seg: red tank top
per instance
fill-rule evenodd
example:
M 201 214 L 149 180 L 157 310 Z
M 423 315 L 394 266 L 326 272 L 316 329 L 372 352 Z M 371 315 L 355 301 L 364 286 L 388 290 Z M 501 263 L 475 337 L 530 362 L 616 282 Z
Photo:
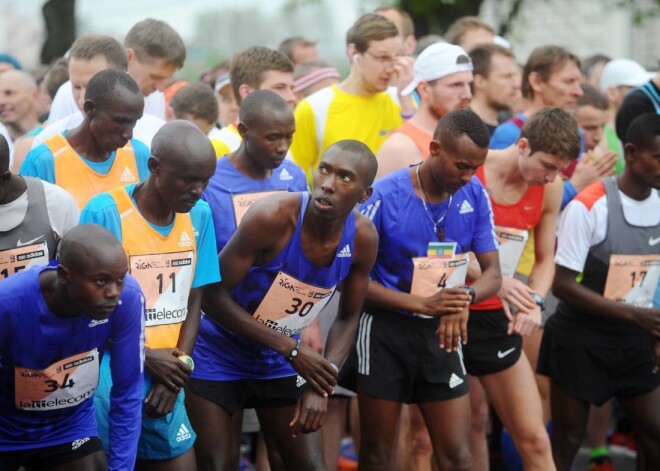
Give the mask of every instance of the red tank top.
M 409 121 L 404 121 L 404 123 L 397 129 L 392 132 L 395 133 L 401 133 L 411 138 L 420 151 L 425 160 L 429 153 L 429 145 L 433 137 Z
M 496 202 L 491 197 L 491 203 L 493 211 L 495 225 L 500 226 L 531 231 L 540 223 L 544 197 L 545 185 L 538 186 L 530 186 L 517 203 L 513 204 L 504 204 Z M 494 296 L 476 305 L 471 306 L 470 310 L 488 310 L 501 309 L 502 305 L 500 299 Z M 486 186 L 484 167 L 483 165 L 477 170 L 476 175 L 483 185 Z

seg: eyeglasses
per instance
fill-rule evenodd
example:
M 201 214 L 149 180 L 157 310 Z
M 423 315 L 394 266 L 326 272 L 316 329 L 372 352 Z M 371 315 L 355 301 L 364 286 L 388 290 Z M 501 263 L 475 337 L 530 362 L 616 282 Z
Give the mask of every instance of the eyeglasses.
M 363 54 L 367 54 L 372 57 L 375 61 L 384 66 L 392 67 L 398 62 L 399 58 L 404 57 L 404 54 L 399 54 L 394 57 L 386 56 L 379 56 L 374 54 L 367 50 L 365 50 Z

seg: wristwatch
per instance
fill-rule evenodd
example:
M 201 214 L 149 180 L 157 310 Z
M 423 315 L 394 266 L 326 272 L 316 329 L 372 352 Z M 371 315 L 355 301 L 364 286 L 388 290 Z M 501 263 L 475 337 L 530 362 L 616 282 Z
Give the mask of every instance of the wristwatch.
M 537 293 L 531 291 L 530 295 L 531 297 L 539 307 L 541 311 L 545 311 L 545 301 L 543 297 Z
M 471 298 L 470 304 L 471 306 L 474 302 L 475 298 L 475 291 L 473 287 L 469 285 L 466 285 L 462 286 L 462 288 L 467 290 Z
M 299 339 L 296 339 L 296 343 L 292 350 L 290 352 L 288 358 L 287 356 L 287 361 L 291 362 L 298 356 L 301 343 Z

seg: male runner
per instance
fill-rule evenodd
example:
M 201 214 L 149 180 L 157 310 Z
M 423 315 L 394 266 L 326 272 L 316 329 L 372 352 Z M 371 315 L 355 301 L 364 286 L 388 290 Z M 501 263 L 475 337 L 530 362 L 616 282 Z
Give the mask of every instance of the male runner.
M 501 151 L 491 151 L 483 166 L 477 171 L 477 177 L 487 189 L 493 207 L 494 221 L 500 242 L 499 255 L 503 278 L 502 286 L 497 295 L 472 306 L 468 327 L 470 342 L 465 349 L 465 362 L 468 373 L 478 379 L 488 399 L 512 437 L 526 470 L 553 470 L 549 440 L 544 426 L 542 404 L 535 383 L 534 372 L 529 363 L 535 364 L 541 333 L 538 329 L 545 296 L 550 288 L 554 271 L 553 262 L 556 218 L 559 212 L 562 195 L 562 181 L 556 178 L 559 172 L 579 156 L 580 140 L 576 120 L 568 113 L 558 108 L 544 108 L 533 115 L 524 125 L 517 144 Z M 530 232 L 534 233 L 535 240 L 534 251 L 535 259 L 527 286 L 513 277 Z M 481 427 L 481 445 L 472 451 L 486 461 L 485 422 Z M 525 353 L 522 349 L 522 335 L 527 336 Z M 473 408 L 478 411 L 478 405 L 473 402 Z M 476 414 L 484 420 L 486 414 Z
M 148 174 L 147 161 L 149 157 L 149 150 L 144 144 L 131 138 L 136 121 L 142 116 L 144 100 L 136 83 L 127 73 L 118 70 L 108 69 L 97 73 L 90 81 L 85 93 L 85 118 L 79 127 L 53 137 L 30 152 L 21 166 L 20 175 L 34 176 L 68 190 L 81 208 L 95 195 L 123 185 L 144 180 Z
M 107 230 L 95 225 L 82 225 L 72 229 L 62 240 L 59 262 L 23 271 L 0 283 L 0 436 L 0 469 L 10 471 L 22 469 L 46 469 L 76 471 L 128 470 L 133 468 L 142 408 L 140 399 L 144 353 L 144 299 L 137 282 L 127 274 L 127 259 L 121 247 Z M 111 430 L 107 462 L 99 438 L 92 400 L 99 379 L 99 360 L 111 338 L 113 346 L 113 357 L 110 367 L 114 383 L 111 398 L 112 407 L 109 419 Z
M 81 214 L 81 222 L 95 222 L 107 228 L 120 241 L 128 256 L 131 272 L 145 293 L 147 311 L 144 404 L 144 414 L 138 452 L 138 469 L 179 470 L 195 470 L 195 461 L 193 447 L 195 436 L 185 411 L 183 394 L 180 390 L 191 372 L 191 366 L 176 358 L 192 352 L 199 324 L 202 290 L 205 285 L 219 281 L 212 218 L 207 204 L 199 200 L 213 172 L 216 160 L 209 139 L 193 124 L 185 121 L 172 121 L 161 128 L 154 138 L 152 155 L 149 159 L 150 176 L 142 183 L 118 188 L 92 198 Z M 105 361 L 102 366 L 100 390 L 95 401 L 101 436 L 107 446 L 109 400 L 111 384 Z
M 603 179 L 582 191 L 566 209 L 559 231 L 553 291 L 561 301 L 556 314 L 550 318 L 546 327 L 539 359 L 539 373 L 550 376 L 553 424 L 552 439 L 553 456 L 558 470 L 569 470 L 584 436 L 590 404 L 600 405 L 615 396 L 633 423 L 636 438 L 641 450 L 641 470 L 660 470 L 660 376 L 658 372 L 660 353 L 660 308 L 652 306 L 653 295 L 657 289 L 660 270 L 660 115 L 651 113 L 639 116 L 629 125 L 624 147 L 626 165 L 622 175 Z M 576 278 L 581 272 L 583 277 L 579 283 Z
M 430 153 L 422 164 L 397 171 L 376 182 L 373 196 L 361 206 L 361 212 L 372 219 L 379 233 L 378 258 L 371 274 L 364 313 L 361 318 L 356 348 L 358 363 L 357 387 L 361 424 L 360 469 L 386 469 L 390 460 L 402 403 L 418 404 L 430 433 L 435 460 L 439 469 L 470 469 L 468 389 L 460 344 L 469 341 L 466 329 L 469 305 L 494 295 L 500 287 L 500 273 L 490 205 L 484 188 L 473 176 L 486 157 L 489 136 L 485 125 L 473 111 L 457 110 L 448 114 L 439 121 L 430 144 Z M 469 288 L 464 286 L 467 266 L 464 253 L 475 251 L 483 273 Z M 447 259 L 435 258 L 430 253 L 440 245 L 451 248 Z
M 56 256 L 57 247 L 63 236 L 78 223 L 79 210 L 73 198 L 64 190 L 54 185 L 32 177 L 21 177 L 9 171 L 9 149 L 5 138 L 0 135 L 0 281 L 33 265 L 45 265 Z
M 321 436 L 316 431 L 322 426 L 328 399 L 336 382 L 338 367 L 344 360 L 354 337 L 370 271 L 376 256 L 377 238 L 372 224 L 353 209 L 369 197 L 376 170 L 375 157 L 363 143 L 349 140 L 336 143 L 327 150 L 314 178 L 314 190 L 310 193 L 281 193 L 261 200 L 253 205 L 220 255 L 220 269 L 225 275 L 222 282 L 208 291 L 198 340 L 193 356 L 198 367 L 188 384 L 187 408 L 198 433 L 206 442 L 196 449 L 199 469 L 236 469 L 242 411 L 246 407 L 256 407 L 272 467 L 277 456 L 286 469 L 325 469 Z M 341 309 L 329 335 L 324 358 L 309 347 L 300 343 L 299 334 L 325 306 L 340 285 L 342 290 Z

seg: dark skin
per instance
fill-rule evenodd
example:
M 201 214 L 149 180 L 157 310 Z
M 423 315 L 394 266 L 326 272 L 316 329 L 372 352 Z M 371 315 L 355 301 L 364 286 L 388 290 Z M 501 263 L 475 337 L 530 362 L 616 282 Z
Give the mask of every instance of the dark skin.
M 587 288 L 576 281 L 577 272 L 556 264 L 556 269 L 552 291 L 562 300 L 578 310 L 597 315 L 626 320 L 635 323 L 648 332 L 655 359 L 655 372 L 660 366 L 660 308 L 644 308 L 611 300 Z M 585 432 L 588 418 L 589 404 L 571 395 L 557 382 L 551 381 L 551 405 L 553 417 L 553 432 L 551 438 L 554 459 L 558 470 L 569 470 Z M 660 400 L 660 388 L 656 388 L 648 393 L 632 397 L 621 397 L 617 398 L 632 421 L 644 459 L 642 469 L 652 470 L 660 468 L 660 455 L 657 444 L 660 440 L 660 411 L 657 405 Z M 660 189 L 660 136 L 656 136 L 655 144 L 648 149 L 640 149 L 628 142 L 624 147 L 626 166 L 624 171 L 617 179 L 619 190 L 632 199 L 641 201 L 649 197 L 651 191 Z
M 0 205 L 8 204 L 14 201 L 24 193 L 27 189 L 25 182 L 22 178 L 12 173 L 9 169 L 9 150 L 8 145 L 4 137 L 0 135 Z
M 114 151 L 126 144 L 132 137 L 133 129 L 138 119 L 142 117 L 144 101 L 140 93 L 134 93 L 119 85 L 110 94 L 105 103 L 99 104 L 89 99 L 85 101 L 83 110 L 85 117 L 83 123 L 75 129 L 67 132 L 66 136 L 67 140 L 77 153 L 94 162 L 105 162 Z
M 302 343 L 298 355 L 290 364 L 308 383 L 297 405 L 287 407 L 258 409 L 266 442 L 275 448 L 288 469 L 323 469 L 322 454 L 314 451 L 322 448 L 320 435 L 312 433 L 321 427 L 327 408 L 327 401 L 337 380 L 337 373 L 330 363 L 341 364 L 348 353 L 357 328 L 357 323 L 368 282 L 368 275 L 376 258 L 377 236 L 373 227 L 367 219 L 356 213 L 355 249 L 350 272 L 343 284 L 341 310 L 329 333 L 325 358 Z M 205 293 L 205 312 L 227 328 L 257 343 L 267 346 L 287 357 L 296 344 L 295 340 L 267 327 L 256 320 L 232 299 L 230 292 L 247 274 L 251 266 L 266 264 L 280 253 L 294 233 L 300 208 L 300 194 L 284 193 L 256 202 L 220 255 L 220 263 L 223 280 Z M 331 147 L 326 153 L 315 178 L 314 192 L 306 210 L 302 231 L 302 251 L 311 263 L 317 266 L 329 266 L 336 254 L 346 218 L 357 203 L 365 201 L 371 193 L 367 175 L 372 175 L 355 154 Z M 232 420 L 221 407 L 197 397 L 192 397 L 190 402 L 205 412 L 206 422 L 204 426 L 217 432 L 219 427 L 230 437 L 232 430 Z M 295 442 L 286 438 L 290 434 L 297 438 Z
M 154 155 L 148 161 L 150 175 L 144 182 L 136 186 L 133 196 L 143 217 L 153 224 L 161 227 L 171 224 L 177 212 L 188 212 L 200 197 L 215 169 L 215 158 L 208 139 L 195 128 L 183 121 L 174 121 L 163 127 L 154 141 L 153 150 Z M 188 299 L 188 314 L 181 328 L 177 347 L 168 349 L 146 349 L 145 367 L 155 380 L 145 400 L 144 413 L 150 417 L 159 417 L 171 412 L 177 397 L 192 371 L 188 365 L 178 360 L 179 356 L 191 353 L 196 339 L 200 318 L 200 311 L 202 288 L 193 288 Z

